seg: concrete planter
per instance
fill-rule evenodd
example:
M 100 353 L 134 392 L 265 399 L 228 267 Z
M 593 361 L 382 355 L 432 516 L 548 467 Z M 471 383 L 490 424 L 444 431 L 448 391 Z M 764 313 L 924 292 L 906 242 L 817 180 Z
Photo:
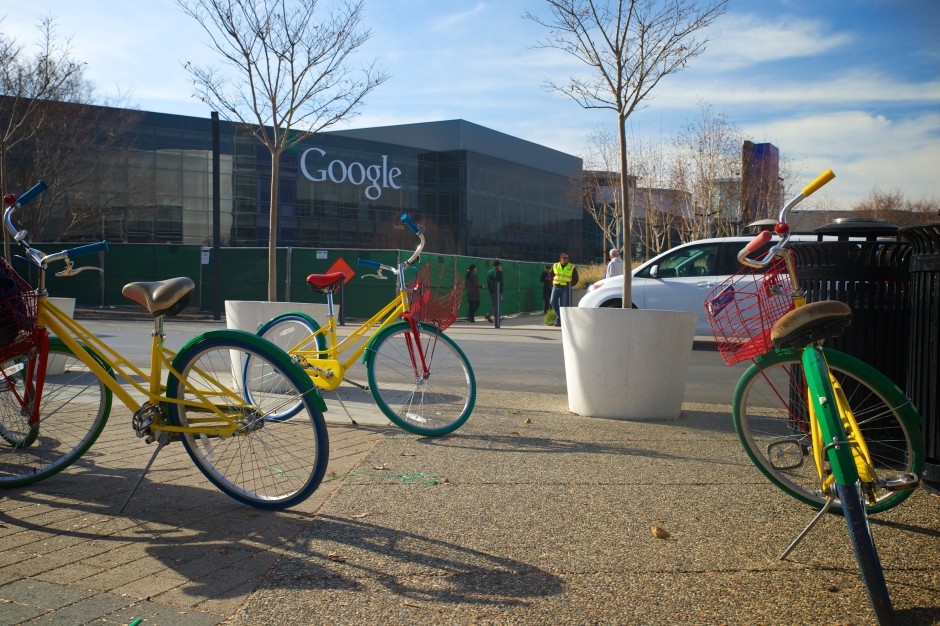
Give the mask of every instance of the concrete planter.
M 70 318 L 74 318 L 74 314 L 76 303 L 76 298 L 49 297 L 47 300 L 58 308 Z M 63 374 L 65 365 L 64 359 L 53 357 L 47 363 L 46 376 L 53 376 Z
M 561 308 L 562 331 L 569 409 L 576 414 L 604 418 L 643 420 L 675 419 L 679 417 L 693 344 L 696 314 L 689 312 L 642 310 L 611 308 Z

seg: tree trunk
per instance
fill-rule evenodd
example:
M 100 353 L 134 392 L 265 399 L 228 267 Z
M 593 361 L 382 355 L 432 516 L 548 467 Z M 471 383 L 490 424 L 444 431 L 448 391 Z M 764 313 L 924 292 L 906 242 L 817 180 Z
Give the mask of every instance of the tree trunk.
M 624 255 L 623 288 L 622 307 L 628 309 L 632 307 L 632 243 L 631 212 L 628 200 L 628 185 L 626 141 L 626 116 L 618 112 L 618 127 L 620 154 L 620 189 L 623 225 L 621 230 L 622 236 Z
M 272 152 L 272 162 L 270 192 L 269 227 L 268 248 L 268 283 L 267 298 L 269 302 L 277 302 L 277 258 L 276 253 L 278 228 L 277 230 L 279 165 L 280 152 Z

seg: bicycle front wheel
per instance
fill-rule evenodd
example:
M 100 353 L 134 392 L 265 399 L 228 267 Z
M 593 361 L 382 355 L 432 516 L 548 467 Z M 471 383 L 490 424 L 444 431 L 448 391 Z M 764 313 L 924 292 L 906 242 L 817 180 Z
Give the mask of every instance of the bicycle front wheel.
M 318 487 L 326 471 L 329 450 L 326 424 L 315 402 L 318 396 L 309 378 L 287 355 L 254 335 L 238 331 L 226 330 L 207 333 L 195 339 L 181 349 L 173 364 L 183 381 L 171 374 L 167 383 L 167 397 L 193 404 L 170 403 L 169 420 L 172 425 L 203 429 L 201 433 L 183 432 L 181 438 L 193 462 L 216 487 L 238 501 L 261 508 L 278 509 L 293 506 L 303 501 Z M 219 420 L 209 416 L 201 398 L 208 400 L 237 424 L 236 432 L 231 437 L 212 432 L 211 423 L 220 424 Z M 271 420 L 268 415 L 282 416 L 286 407 L 301 407 L 291 419 Z M 239 364 L 249 358 L 252 366 L 246 372 Z M 247 394 L 252 398 L 250 403 L 244 400 Z
M 781 350 L 759 357 L 740 379 L 733 396 L 732 415 L 735 429 L 749 457 L 765 476 L 790 495 L 819 509 L 827 499 L 819 493 L 820 483 L 812 455 L 805 377 L 798 350 Z M 826 349 L 824 353 L 832 374 L 842 387 L 871 455 L 876 475 L 884 480 L 910 472 L 920 475 L 924 460 L 924 445 L 919 426 L 919 416 L 896 385 L 876 370 L 858 359 L 837 351 Z M 896 506 L 910 495 L 910 490 L 894 492 L 873 487 L 872 499 L 867 506 L 868 513 L 874 513 Z M 831 511 L 841 512 L 841 502 L 836 502 Z
M 261 326 L 256 334 L 289 354 L 291 350 L 305 342 L 320 328 L 316 321 L 308 315 L 297 312 L 291 312 L 276 316 Z M 283 408 L 284 410 L 267 415 L 269 420 L 285 420 L 295 416 L 303 407 L 301 402 Z M 243 380 L 247 380 L 255 364 L 250 354 L 244 360 Z M 325 350 L 326 339 L 321 335 L 317 335 L 315 339 L 316 350 Z M 251 396 L 251 384 L 243 386 L 247 393 L 246 398 L 250 403 L 254 400 Z
M 412 433 L 428 436 L 437 436 L 453 432 L 467 420 L 475 403 L 476 387 L 475 378 L 469 362 L 459 347 L 448 337 L 431 325 L 420 324 L 417 338 L 407 322 L 399 322 L 388 327 L 377 335 L 367 350 L 366 363 L 370 390 L 380 409 L 392 422 Z M 419 352 L 417 340 L 422 348 Z
M 836 486 L 851 541 L 865 586 L 873 609 L 879 624 L 895 624 L 894 612 L 881 565 L 874 543 L 865 505 L 865 499 L 860 484 L 844 485 L 837 483 Z
M 72 464 L 88 450 L 100 435 L 107 421 L 111 406 L 111 392 L 86 365 L 73 354 L 71 350 L 57 339 L 51 339 L 38 423 L 29 424 L 30 405 L 21 404 L 35 389 L 35 380 L 26 380 L 27 360 L 37 356 L 30 354 L 0 364 L 5 374 L 0 381 L 0 487 L 9 488 L 31 484 L 53 476 Z M 89 353 L 104 369 L 110 370 L 96 355 Z

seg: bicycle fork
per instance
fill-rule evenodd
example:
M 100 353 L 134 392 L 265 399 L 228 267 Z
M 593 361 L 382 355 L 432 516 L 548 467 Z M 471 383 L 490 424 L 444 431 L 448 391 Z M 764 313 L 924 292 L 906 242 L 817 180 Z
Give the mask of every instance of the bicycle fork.
M 426 380 L 429 376 L 429 370 L 425 353 L 421 342 L 419 329 L 417 324 L 409 312 L 403 315 L 411 327 L 411 333 L 406 335 L 406 343 L 414 371 L 416 381 L 421 380 Z
M 812 450 L 817 473 L 820 479 L 820 493 L 826 497 L 826 503 L 811 521 L 797 536 L 778 558 L 782 560 L 792 551 L 833 506 L 838 497 L 836 484 L 853 485 L 860 483 L 868 499 L 877 487 L 895 491 L 915 488 L 920 483 L 916 475 L 909 474 L 885 480 L 878 480 L 869 450 L 862 435 L 842 386 L 831 373 L 820 346 L 814 344 L 805 348 L 802 355 L 803 368 L 806 384 L 807 403 L 810 419 Z M 828 460 L 828 470 L 823 464 Z

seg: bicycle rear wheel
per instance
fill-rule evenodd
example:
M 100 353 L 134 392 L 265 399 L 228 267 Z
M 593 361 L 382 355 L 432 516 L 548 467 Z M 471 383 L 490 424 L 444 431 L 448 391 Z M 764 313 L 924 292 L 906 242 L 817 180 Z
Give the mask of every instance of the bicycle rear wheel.
M 259 328 L 257 335 L 288 353 L 307 339 L 320 328 L 316 321 L 308 315 L 297 312 L 290 312 L 274 317 Z M 276 420 L 286 420 L 297 414 L 302 408 L 302 404 L 299 402 L 291 406 L 287 406 L 281 411 L 269 414 L 267 419 Z M 242 380 L 246 380 L 253 366 L 252 356 L 248 355 L 245 360 Z M 321 334 L 315 338 L 316 350 L 326 350 L 326 340 Z M 253 402 L 251 395 L 251 385 L 245 385 L 246 397 L 249 402 Z
M 839 499 L 842 505 L 842 510 L 859 567 L 860 573 L 879 624 L 888 625 L 895 624 L 894 612 L 881 565 L 874 543 L 864 503 L 865 499 L 860 484 L 844 485 L 836 484 Z
M 761 472 L 779 487 L 797 499 L 817 508 L 825 504 L 825 496 L 819 493 L 819 479 L 812 459 L 808 409 L 806 403 L 806 382 L 798 350 L 781 350 L 759 357 L 740 379 L 733 397 L 732 416 L 736 431 L 748 455 Z M 919 426 L 921 419 L 902 393 L 889 379 L 858 359 L 837 351 L 826 349 L 824 353 L 831 372 L 843 389 L 857 421 L 861 434 L 868 446 L 877 476 L 881 478 L 896 477 L 908 472 L 920 474 L 924 460 L 924 445 Z M 894 492 L 881 489 L 874 491 L 867 509 L 871 514 L 896 506 L 910 495 L 910 490 Z M 841 512 L 841 502 L 836 502 L 831 511 Z
M 35 380 L 26 380 L 27 359 L 39 357 L 31 353 L 0 364 L 6 375 L 0 381 L 0 488 L 10 488 L 31 484 L 50 477 L 68 467 L 84 454 L 99 437 L 107 421 L 111 406 L 111 392 L 86 365 L 73 354 L 71 350 L 57 339 L 51 339 L 38 424 L 29 424 L 30 406 L 24 407 L 17 398 L 23 399 L 33 392 Z M 95 355 L 89 352 L 106 371 L 111 369 Z
M 167 396 L 178 400 L 198 402 L 197 391 L 228 415 L 237 418 L 239 428 L 235 435 L 181 433 L 181 439 L 194 463 L 215 486 L 238 501 L 261 508 L 278 509 L 293 506 L 303 501 L 318 487 L 326 471 L 329 451 L 326 424 L 317 405 L 318 395 L 309 378 L 286 354 L 254 335 L 238 331 L 212 331 L 196 338 L 180 350 L 173 364 L 185 383 L 171 374 L 167 383 Z M 171 424 L 186 427 L 206 426 L 206 408 L 170 403 L 168 417 Z M 286 407 L 301 407 L 291 419 L 271 420 L 268 415 L 283 416 Z M 250 369 L 238 371 L 237 356 L 251 359 Z M 250 403 L 243 400 L 247 394 L 253 399 Z
M 453 341 L 432 325 L 419 324 L 419 336 L 429 374 L 424 375 L 414 333 L 407 322 L 400 322 L 389 326 L 375 337 L 366 352 L 366 363 L 370 390 L 380 409 L 393 422 L 405 430 L 419 435 L 436 436 L 453 432 L 467 420 L 475 404 L 476 384 L 472 369 L 465 355 Z

